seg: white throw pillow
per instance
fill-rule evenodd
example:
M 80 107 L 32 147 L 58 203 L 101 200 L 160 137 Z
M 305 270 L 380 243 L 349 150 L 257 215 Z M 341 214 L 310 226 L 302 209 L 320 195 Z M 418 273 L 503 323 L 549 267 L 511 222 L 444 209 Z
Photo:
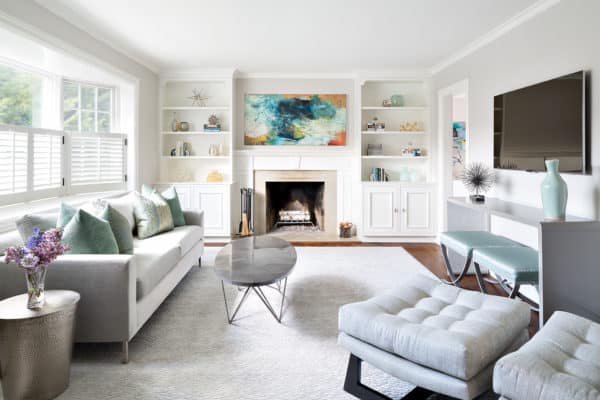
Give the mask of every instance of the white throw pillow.
M 116 210 L 126 218 L 133 232 L 136 225 L 134 218 L 134 202 L 135 198 L 133 192 L 129 192 L 128 194 L 119 197 L 109 198 L 104 198 L 97 201 L 103 206 L 108 204 Z

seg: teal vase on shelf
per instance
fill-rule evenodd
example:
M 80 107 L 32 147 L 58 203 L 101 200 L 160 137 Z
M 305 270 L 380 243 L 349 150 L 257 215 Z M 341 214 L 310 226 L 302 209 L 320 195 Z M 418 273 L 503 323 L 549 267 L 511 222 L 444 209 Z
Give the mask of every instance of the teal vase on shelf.
M 547 174 L 541 185 L 542 200 L 545 219 L 557 221 L 565 219 L 568 194 L 567 184 L 558 173 L 559 160 L 546 160 L 545 163 L 547 171 Z

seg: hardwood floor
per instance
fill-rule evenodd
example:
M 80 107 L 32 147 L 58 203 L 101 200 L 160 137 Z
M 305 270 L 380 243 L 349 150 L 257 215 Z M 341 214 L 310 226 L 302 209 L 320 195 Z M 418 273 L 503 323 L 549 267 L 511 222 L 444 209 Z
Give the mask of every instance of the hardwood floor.
M 293 246 L 353 247 L 357 246 L 370 247 L 402 247 L 438 277 L 446 279 L 447 275 L 440 246 L 434 243 L 378 243 L 354 241 L 344 242 L 302 242 L 292 241 Z M 475 276 L 469 275 L 464 278 L 460 283 L 463 288 L 471 290 L 479 290 Z M 537 312 L 532 311 L 529 329 L 529 334 L 532 338 L 539 329 L 539 318 Z M 486 282 L 486 288 L 489 294 L 497 295 L 507 297 L 506 293 L 499 287 Z M 226 243 L 207 243 L 206 246 L 222 246 Z

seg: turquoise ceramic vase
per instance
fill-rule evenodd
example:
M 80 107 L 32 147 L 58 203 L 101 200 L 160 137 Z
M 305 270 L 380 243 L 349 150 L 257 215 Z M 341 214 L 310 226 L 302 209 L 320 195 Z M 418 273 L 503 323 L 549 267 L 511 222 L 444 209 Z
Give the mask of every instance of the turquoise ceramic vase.
M 541 189 L 544 217 L 547 220 L 564 220 L 568 196 L 568 190 L 566 182 L 561 177 L 558 172 L 559 160 L 549 160 L 545 161 L 547 172 L 546 176 L 542 183 Z

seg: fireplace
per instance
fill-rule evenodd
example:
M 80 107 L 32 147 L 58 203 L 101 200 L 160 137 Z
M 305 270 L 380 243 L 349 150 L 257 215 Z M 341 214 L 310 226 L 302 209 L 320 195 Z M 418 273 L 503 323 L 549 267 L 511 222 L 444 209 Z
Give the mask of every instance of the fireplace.
M 325 182 L 266 182 L 266 232 L 291 230 L 314 231 L 324 230 L 324 209 L 323 198 L 325 186 Z
M 276 231 L 292 231 L 336 233 L 337 215 L 337 172 L 325 170 L 254 170 L 255 203 L 254 208 L 254 216 L 255 232 L 260 234 Z

